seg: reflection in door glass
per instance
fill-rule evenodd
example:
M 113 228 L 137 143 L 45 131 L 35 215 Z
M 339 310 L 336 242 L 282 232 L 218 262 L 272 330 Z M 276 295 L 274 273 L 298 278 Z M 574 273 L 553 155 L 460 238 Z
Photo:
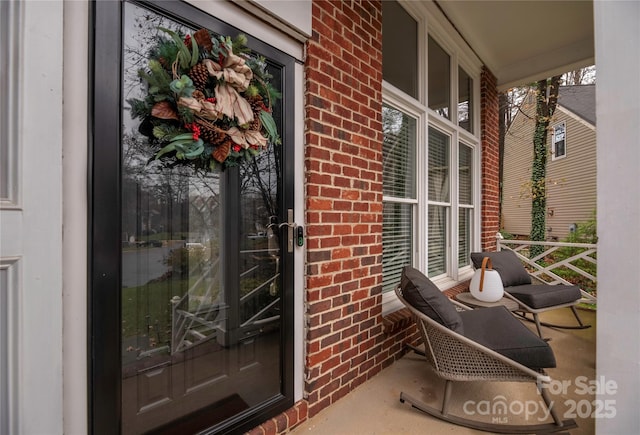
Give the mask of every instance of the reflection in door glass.
M 122 145 L 122 291 L 121 330 L 122 374 L 122 432 L 134 434 L 167 427 L 182 428 L 189 434 L 216 425 L 261 404 L 282 392 L 281 338 L 281 256 L 279 236 L 280 149 L 271 146 L 254 160 L 224 171 L 201 172 L 185 166 L 170 167 L 151 158 L 154 151 L 140 130 L 140 120 L 132 120 L 124 102 Z M 145 67 L 149 47 L 159 35 L 158 26 L 181 32 L 189 30 L 166 18 L 135 5 L 125 4 L 125 51 L 123 101 L 142 97 L 144 90 L 136 70 Z M 274 70 L 274 85 L 278 87 L 279 73 Z

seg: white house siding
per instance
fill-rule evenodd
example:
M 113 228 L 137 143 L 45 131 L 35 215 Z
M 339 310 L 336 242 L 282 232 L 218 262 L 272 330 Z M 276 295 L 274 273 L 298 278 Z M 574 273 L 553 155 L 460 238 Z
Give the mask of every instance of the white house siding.
M 574 224 L 580 224 L 594 217 L 596 206 L 596 137 L 595 128 L 560 106 L 556 112 L 551 126 L 564 122 L 566 126 L 566 157 L 555 160 L 549 158 L 547 165 L 547 211 L 546 224 L 549 237 L 560 240 L 565 238 L 570 234 L 569 225 Z M 547 141 L 551 145 L 551 135 Z

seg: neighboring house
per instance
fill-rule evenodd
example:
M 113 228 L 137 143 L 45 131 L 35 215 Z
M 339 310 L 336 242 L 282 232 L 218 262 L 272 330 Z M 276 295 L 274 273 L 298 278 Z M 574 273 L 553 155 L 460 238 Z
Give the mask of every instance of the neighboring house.
M 563 240 L 581 223 L 594 218 L 596 207 L 596 146 L 595 85 L 560 86 L 557 108 L 549 125 L 547 144 L 549 150 L 546 169 L 547 208 L 546 223 L 548 240 Z M 505 135 L 502 189 L 502 228 L 513 235 L 528 238 L 531 230 L 531 197 L 530 192 L 533 151 L 533 134 L 535 126 L 535 100 L 533 91 L 529 91 Z
M 495 249 L 499 226 L 498 91 L 594 62 L 594 40 L 598 51 L 598 80 L 605 97 L 598 101 L 599 136 L 599 189 L 610 189 L 600 211 L 599 284 L 603 288 L 598 323 L 598 375 L 617 381 L 616 419 L 596 422 L 603 433 L 632 433 L 637 417 L 637 335 L 638 277 L 624 278 L 640 255 L 637 231 L 620 240 L 639 208 L 637 126 L 620 122 L 619 109 L 637 118 L 638 72 L 637 2 L 555 1 L 552 20 L 540 20 L 544 30 L 535 39 L 521 30 L 521 17 L 539 14 L 538 2 L 292 1 L 0 1 L 0 237 L 0 434 L 30 435 L 139 433 L 160 427 L 179 433 L 284 433 L 331 405 L 405 355 L 404 343 L 419 337 L 392 292 L 403 265 L 412 264 L 429 275 L 443 292 L 463 287 L 473 273 L 468 252 Z M 131 118 L 129 99 L 147 91 L 135 72 L 145 64 L 159 25 L 194 30 L 202 26 L 222 35 L 247 34 L 249 47 L 265 57 L 282 98 L 272 112 L 283 142 L 261 155 L 258 165 L 208 173 L 158 166 L 142 133 L 153 130 Z M 175 120 L 166 106 L 156 114 Z M 625 201 L 612 201 L 625 185 Z M 428 417 L 421 431 L 430 432 Z

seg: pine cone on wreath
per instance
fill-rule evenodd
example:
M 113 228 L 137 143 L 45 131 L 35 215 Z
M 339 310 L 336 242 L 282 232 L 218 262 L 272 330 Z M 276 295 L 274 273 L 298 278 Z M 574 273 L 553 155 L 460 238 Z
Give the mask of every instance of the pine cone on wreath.
M 213 47 L 213 44 L 208 30 L 202 28 L 195 32 L 193 36 L 200 47 L 201 47 L 206 51 L 211 51 Z
M 210 144 L 215 147 L 225 141 L 227 137 L 227 134 L 211 128 L 203 124 L 199 124 L 201 128 L 201 132 L 200 137 L 206 142 Z
M 261 130 L 262 125 L 258 115 L 258 113 L 254 112 L 254 117 L 253 121 L 249 124 L 248 130 L 259 131 Z
M 207 69 L 205 65 L 201 63 L 198 63 L 190 69 L 188 75 L 193 82 L 195 87 L 200 91 L 204 91 L 209 79 L 209 74 Z
M 262 127 L 259 116 L 260 112 L 266 109 L 265 105 L 264 105 L 262 96 L 258 95 L 250 97 L 246 100 L 250 103 L 254 116 L 254 120 L 249 126 L 249 130 L 260 131 L 261 127 Z
M 255 113 L 257 111 L 264 110 L 265 109 L 265 105 L 264 105 L 262 96 L 258 94 L 247 98 L 247 100 L 250 104 L 252 109 Z

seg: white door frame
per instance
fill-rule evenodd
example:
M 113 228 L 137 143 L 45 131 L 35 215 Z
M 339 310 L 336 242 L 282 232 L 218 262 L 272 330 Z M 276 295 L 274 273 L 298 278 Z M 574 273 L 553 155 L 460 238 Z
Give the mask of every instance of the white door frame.
M 14 434 L 63 433 L 62 344 L 62 248 L 63 226 L 62 208 L 63 86 L 63 2 L 2 2 L 2 17 L 9 17 L 8 27 L 3 27 L 2 48 L 11 56 L 5 76 L 7 95 L 1 99 L 3 119 L 10 121 L 3 132 L 1 183 L 11 183 L 11 193 L 1 200 L 0 223 L 0 289 L 6 302 L 0 311 L 1 354 L 7 358 L 0 369 L 8 385 L 2 386 L 1 423 L 0 431 Z

